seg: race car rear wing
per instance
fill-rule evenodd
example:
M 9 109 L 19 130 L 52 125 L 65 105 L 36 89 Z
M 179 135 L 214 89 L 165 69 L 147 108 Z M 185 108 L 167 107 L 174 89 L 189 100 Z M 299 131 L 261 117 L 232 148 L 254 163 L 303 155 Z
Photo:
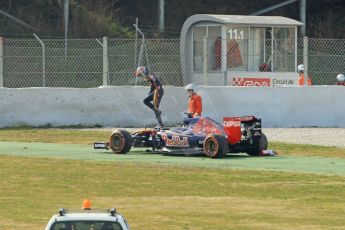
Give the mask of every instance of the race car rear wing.
M 261 119 L 254 116 L 243 116 L 241 117 L 224 117 L 223 120 L 223 124 L 225 133 L 227 134 L 229 143 L 233 145 L 241 141 L 242 135 L 243 137 L 244 132 L 250 132 L 254 136 L 261 136 Z

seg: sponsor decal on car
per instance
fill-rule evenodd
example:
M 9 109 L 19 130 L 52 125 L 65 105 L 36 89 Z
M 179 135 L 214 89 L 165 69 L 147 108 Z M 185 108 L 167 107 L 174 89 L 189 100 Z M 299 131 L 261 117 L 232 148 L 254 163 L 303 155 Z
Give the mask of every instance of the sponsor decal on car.
M 183 136 L 181 140 L 180 137 L 176 135 L 172 135 L 172 137 L 170 138 L 166 135 L 168 134 L 162 134 L 162 138 L 165 143 L 166 146 L 169 147 L 190 147 L 189 143 L 188 142 L 188 138 Z
M 239 120 L 240 121 L 250 121 L 254 119 L 254 116 L 244 116 L 240 117 L 236 117 L 235 119 Z
M 255 119 L 255 117 L 253 116 L 244 116 L 240 117 L 225 117 L 224 116 L 223 121 L 237 121 L 242 122 L 251 121 Z M 262 123 L 256 123 L 260 125 Z
M 224 120 L 223 122 L 223 126 L 226 127 L 240 127 L 241 125 L 241 121 L 235 120 Z
M 94 149 L 107 149 L 108 147 L 108 143 L 94 143 Z

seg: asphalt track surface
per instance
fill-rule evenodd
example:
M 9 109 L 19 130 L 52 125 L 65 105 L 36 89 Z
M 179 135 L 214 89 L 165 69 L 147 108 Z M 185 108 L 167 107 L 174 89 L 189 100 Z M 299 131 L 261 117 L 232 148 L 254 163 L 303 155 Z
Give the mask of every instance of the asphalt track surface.
M 202 156 L 180 155 L 165 155 L 157 153 L 146 153 L 144 149 L 135 149 L 126 154 L 114 154 L 109 150 L 94 150 L 93 146 L 68 144 L 33 143 L 17 142 L 0 142 L 0 154 L 30 157 L 43 157 L 93 161 L 104 161 L 128 163 L 137 163 L 161 165 L 170 166 L 195 167 L 229 168 L 236 169 L 242 169 L 265 170 L 269 173 L 270 170 L 292 172 L 317 174 L 338 175 L 345 176 L 345 159 L 318 157 L 277 156 L 261 157 L 251 157 L 245 154 L 230 154 L 221 159 L 210 159 Z

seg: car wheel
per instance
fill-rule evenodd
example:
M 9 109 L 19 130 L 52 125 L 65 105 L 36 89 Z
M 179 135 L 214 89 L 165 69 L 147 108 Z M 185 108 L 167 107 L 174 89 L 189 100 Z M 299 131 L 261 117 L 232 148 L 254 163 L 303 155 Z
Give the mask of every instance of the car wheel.
M 268 146 L 268 141 L 266 135 L 263 133 L 262 133 L 260 138 L 257 144 L 257 145 L 254 150 L 251 150 L 247 152 L 248 155 L 253 156 L 258 156 L 260 155 L 262 150 L 266 150 Z
M 118 130 L 113 132 L 110 138 L 110 147 L 113 152 L 117 154 L 124 154 L 130 151 L 130 150 L 132 146 L 132 137 L 130 133 L 128 131 L 124 130 Z
M 212 158 L 220 158 L 224 156 L 226 154 L 227 150 L 227 141 L 225 137 L 221 135 L 215 134 L 210 134 L 205 138 L 203 146 L 203 151 L 206 156 Z

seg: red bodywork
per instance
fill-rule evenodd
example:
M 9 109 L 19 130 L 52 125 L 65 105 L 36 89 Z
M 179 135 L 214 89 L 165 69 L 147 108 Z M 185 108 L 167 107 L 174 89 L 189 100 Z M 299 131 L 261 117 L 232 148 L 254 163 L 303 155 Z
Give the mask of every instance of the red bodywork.
M 242 132 L 241 131 L 241 124 L 242 122 L 246 122 L 254 120 L 256 118 L 253 116 L 244 116 L 242 117 L 224 117 L 223 120 L 223 124 L 225 133 L 227 134 L 229 143 L 233 145 L 241 141 Z
M 223 126 L 213 121 L 208 118 L 205 118 L 201 117 L 196 123 L 192 125 L 192 130 L 195 136 L 196 135 L 202 135 L 206 136 L 210 134 L 213 134 L 226 135 L 230 144 L 233 145 L 238 143 L 241 142 L 242 135 L 241 124 L 244 122 L 251 122 L 255 120 L 255 116 L 244 116 L 240 117 L 224 117 L 223 120 Z

